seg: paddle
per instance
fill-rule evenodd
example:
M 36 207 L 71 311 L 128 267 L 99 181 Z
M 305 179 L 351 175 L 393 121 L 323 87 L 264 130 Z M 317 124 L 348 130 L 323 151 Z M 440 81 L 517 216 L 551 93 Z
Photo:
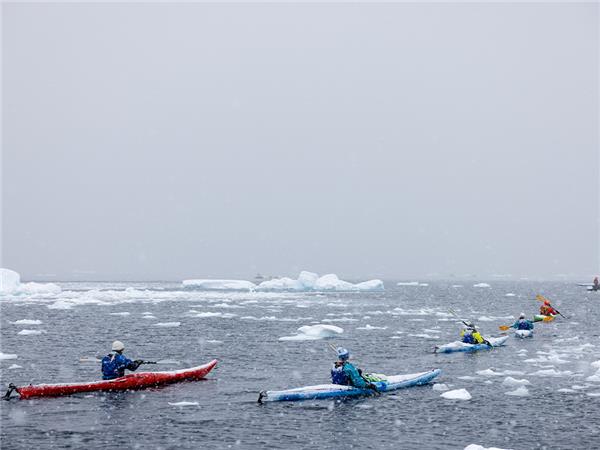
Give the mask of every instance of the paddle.
M 545 302 L 548 301 L 549 304 L 550 302 L 550 301 L 542 295 L 538 294 L 535 299 L 541 302 Z M 566 317 L 550 304 L 551 307 L 560 315 L 564 318 L 567 319 L 567 317 Z
M 552 316 L 548 316 L 541 319 L 534 319 L 534 322 L 542 321 L 547 322 L 554 320 L 554 317 Z M 511 328 L 512 328 L 512 326 L 506 325 L 502 325 L 498 327 L 500 330 L 505 331 Z

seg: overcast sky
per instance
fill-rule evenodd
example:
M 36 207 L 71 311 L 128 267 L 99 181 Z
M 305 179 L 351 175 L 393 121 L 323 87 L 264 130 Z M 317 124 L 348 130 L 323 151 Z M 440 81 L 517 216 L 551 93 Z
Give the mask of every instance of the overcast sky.
M 599 271 L 599 176 L 598 6 L 594 4 L 331 4 L 327 5 L 271 4 L 4 4 L 3 12 L 2 266 L 19 271 L 24 279 L 177 280 L 194 277 L 253 277 L 256 273 L 294 275 L 302 269 L 354 278 L 402 278 L 508 274 L 518 277 L 587 276 Z

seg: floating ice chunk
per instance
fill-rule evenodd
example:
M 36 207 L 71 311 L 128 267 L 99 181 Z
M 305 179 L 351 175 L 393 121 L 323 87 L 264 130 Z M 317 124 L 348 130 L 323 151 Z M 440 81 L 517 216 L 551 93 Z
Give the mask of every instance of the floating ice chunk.
M 487 283 L 481 282 L 483 283 L 478 283 L 473 285 L 473 287 L 482 288 L 487 288 L 492 287 Z
M 397 286 L 419 286 L 420 283 L 417 281 L 412 281 L 410 282 L 399 282 L 398 281 Z
M 587 377 L 586 380 L 586 381 L 595 382 L 600 382 L 600 368 L 595 374 Z
M 441 397 L 448 399 L 455 400 L 470 400 L 472 397 L 470 393 L 465 389 L 464 388 L 462 389 L 457 389 L 448 391 L 441 394 Z
M 506 392 L 505 395 L 514 396 L 524 397 L 525 396 L 529 396 L 529 392 L 527 388 L 525 386 L 521 386 L 514 390 L 515 391 Z
M 576 393 L 577 391 L 572 389 L 564 388 L 560 388 L 562 389 L 558 389 L 557 392 L 562 393 Z
M 327 322 L 331 323 L 332 322 L 356 322 L 359 320 L 357 319 L 345 317 L 340 317 L 342 318 L 327 319 L 323 319 L 322 322 Z
M 532 376 L 541 376 L 556 377 L 569 376 L 573 375 L 573 372 L 569 371 L 564 371 L 562 372 L 552 368 L 553 369 L 547 369 L 539 370 L 535 372 L 530 374 Z
M 344 329 L 333 325 L 328 325 L 319 324 L 315 325 L 308 325 L 298 328 L 298 335 L 286 336 L 279 338 L 280 341 L 294 341 L 317 340 L 333 337 L 343 333 Z
M 382 281 L 377 279 L 367 281 L 358 283 L 353 286 L 352 290 L 363 291 L 384 291 L 384 285 Z
M 455 284 L 451 286 L 454 288 L 461 288 L 464 286 L 459 284 Z
M 235 314 L 230 313 L 212 312 L 203 312 L 194 315 L 191 317 L 204 318 L 210 318 L 214 317 L 227 318 L 233 318 L 238 316 Z
M 354 284 L 341 280 L 334 274 L 327 274 L 317 279 L 313 289 L 317 291 L 380 291 L 384 290 L 384 286 L 382 280 L 371 280 L 356 284 Z
M 36 330 L 24 329 L 17 333 L 19 335 L 40 335 L 47 332 L 44 330 Z
M 145 319 L 151 320 L 156 319 L 158 319 L 155 316 L 151 315 L 143 315 L 142 318 Z
M 461 380 L 470 381 L 479 380 L 479 378 L 472 376 L 468 376 L 462 376 L 456 377 Z
M 367 324 L 363 327 L 358 327 L 357 330 L 385 330 L 389 327 L 384 327 L 372 326 L 368 324 Z
M 589 365 L 591 365 L 591 367 L 595 368 L 600 369 L 600 360 L 593 362 Z
M 197 402 L 193 402 L 184 401 L 180 402 L 172 402 L 174 403 L 169 402 L 167 403 L 171 406 L 183 407 L 188 406 L 199 406 L 199 403 Z
M 130 312 L 112 312 L 114 313 L 110 313 L 110 315 L 119 316 L 129 316 L 130 314 Z
M 155 323 L 154 326 L 163 327 L 179 327 L 181 324 L 181 322 L 162 322 L 160 323 Z
M 486 370 L 482 370 L 475 372 L 479 375 L 484 376 L 503 376 L 504 374 L 500 372 L 495 372 L 491 369 L 484 369 Z
M 46 294 L 59 294 L 63 290 L 57 285 L 53 283 L 45 283 L 29 282 L 27 283 L 23 283 L 19 286 L 18 293 L 27 295 Z
M 408 336 L 416 337 L 426 339 L 431 339 L 435 340 L 439 339 L 439 336 L 435 336 L 424 333 L 420 333 L 422 334 L 408 334 Z
M 17 325 L 38 325 L 42 324 L 42 321 L 40 320 L 26 319 L 21 319 L 10 323 Z
M 13 364 L 7 368 L 10 370 L 12 370 L 22 368 L 22 366 L 15 364 Z
M 600 391 L 596 391 L 598 392 L 591 392 L 586 394 L 587 396 L 592 397 L 600 397 Z
M 513 387 L 531 385 L 531 383 L 526 379 L 516 379 L 512 377 L 508 376 L 509 377 L 506 377 L 502 383 L 505 386 Z
M 20 275 L 16 272 L 9 269 L 0 268 L 0 293 L 5 294 L 10 294 L 18 290 L 20 283 Z
M 449 389 L 447 385 L 442 383 L 434 383 L 432 389 L 435 391 L 446 391 Z
M 507 293 L 506 292 L 505 297 L 514 297 L 517 295 L 513 293 Z
M 0 352 L 0 360 L 18 359 L 18 355 L 14 354 L 7 354 Z
M 204 290 L 231 291 L 251 291 L 255 289 L 256 285 L 250 281 L 240 280 L 209 279 L 191 279 L 182 281 L 183 287 L 191 289 Z

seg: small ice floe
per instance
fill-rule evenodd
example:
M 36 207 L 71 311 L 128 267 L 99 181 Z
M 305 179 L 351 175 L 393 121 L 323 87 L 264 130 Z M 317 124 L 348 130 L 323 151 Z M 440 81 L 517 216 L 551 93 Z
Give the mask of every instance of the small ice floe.
M 330 322 L 328 323 L 335 322 L 356 322 L 359 320 L 357 319 L 345 317 L 340 317 L 342 318 L 328 319 L 323 319 L 322 322 Z
M 47 332 L 44 330 L 36 330 L 24 329 L 19 332 L 16 334 L 25 336 L 28 335 L 40 335 Z
M 508 450 L 495 447 L 487 447 L 487 448 L 477 444 L 470 444 L 463 449 L 466 450 Z
M 479 378 L 478 377 L 470 376 L 459 376 L 458 379 L 466 381 L 470 381 L 479 380 Z
M 130 314 L 130 312 L 123 311 L 125 312 L 116 312 L 110 313 L 110 315 L 119 316 L 129 316 Z
M 440 395 L 442 397 L 447 399 L 456 400 L 470 400 L 472 397 L 470 393 L 465 389 L 464 388 L 462 389 L 457 389 L 444 392 Z
M 152 324 L 155 326 L 160 327 L 179 327 L 181 324 L 181 322 L 161 322 L 159 323 Z
M 303 341 L 324 339 L 333 337 L 343 333 L 344 329 L 333 325 L 315 324 L 317 325 L 306 325 L 296 329 L 299 333 L 295 335 L 280 337 L 278 341 Z
M 8 354 L 0 352 L 0 360 L 4 360 L 17 359 L 18 357 L 18 355 L 14 354 Z
M 476 372 L 476 374 L 483 376 L 502 376 L 505 374 L 501 372 L 496 372 L 491 369 L 484 369 L 486 370 L 481 370 Z
M 451 288 L 461 288 L 464 286 L 459 284 L 455 284 L 451 286 L 453 287 Z
M 448 386 L 446 384 L 442 383 L 434 383 L 432 389 L 435 391 L 445 391 L 449 390 Z
M 419 282 L 417 281 L 411 281 L 409 282 L 399 282 L 398 281 L 397 286 L 419 286 Z
M 600 360 L 593 362 L 589 365 L 591 365 L 591 367 L 595 368 L 600 369 Z
M 529 396 L 529 392 L 526 386 L 521 386 L 516 389 L 516 390 L 508 392 L 505 393 L 505 395 L 522 397 Z
M 193 317 L 200 318 L 228 318 L 226 319 L 237 317 L 237 315 L 235 314 L 230 313 L 212 312 L 202 312 L 197 314 L 193 315 Z
M 363 327 L 358 327 L 357 330 L 385 330 L 389 327 L 383 326 L 385 327 L 372 326 L 368 324 L 367 324 Z
M 513 293 L 507 293 L 506 292 L 505 297 L 514 297 L 517 295 Z
M 236 304 L 223 303 L 220 303 L 216 304 L 208 305 L 209 307 L 216 308 L 232 308 L 243 309 L 244 307 L 245 306 L 234 305 Z
M 167 403 L 171 406 L 181 407 L 194 406 L 199 406 L 199 403 L 197 402 L 193 402 L 184 401 L 180 402 L 169 402 Z
M 565 388 L 560 388 L 562 389 L 558 389 L 557 392 L 562 393 L 576 393 L 577 391 L 573 389 Z
M 43 323 L 41 320 L 25 319 L 21 319 L 10 323 L 17 325 L 39 325 Z
M 516 379 L 512 377 L 508 376 L 509 377 L 506 377 L 502 383 L 504 386 L 513 387 L 524 386 L 531 385 L 531 383 L 526 379 Z
M 595 374 L 587 377 L 586 380 L 586 381 L 593 382 L 600 382 L 600 368 Z
M 481 282 L 483 283 L 478 283 L 473 285 L 473 287 L 482 288 L 490 288 L 491 286 L 487 283 Z
M 557 377 L 572 376 L 574 372 L 568 371 L 557 371 L 557 370 L 553 368 L 551 369 L 545 369 L 539 370 L 530 374 L 532 376 L 536 376 Z
M 22 366 L 15 364 L 13 364 L 7 368 L 10 370 L 12 370 L 22 368 Z
M 144 315 L 143 314 L 142 319 L 153 320 L 158 319 L 155 316 L 151 315 Z
M 587 396 L 592 397 L 600 397 L 600 391 L 596 391 L 598 392 L 591 392 L 586 394 Z
M 220 340 L 218 340 L 208 339 L 203 341 L 204 343 L 213 344 L 221 344 L 224 342 Z

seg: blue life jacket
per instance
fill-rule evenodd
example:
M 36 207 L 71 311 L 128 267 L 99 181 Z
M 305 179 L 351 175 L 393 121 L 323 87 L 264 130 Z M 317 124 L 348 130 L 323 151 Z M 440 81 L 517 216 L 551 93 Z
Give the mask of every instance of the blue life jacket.
M 516 322 L 517 328 L 519 330 L 533 330 L 534 326 L 532 322 L 528 320 L 523 319 Z
M 338 367 L 336 367 L 332 368 L 331 373 L 331 379 L 333 384 L 344 385 L 350 385 L 348 377 L 344 371 L 342 366 Z
M 465 333 L 462 340 L 463 343 L 472 344 L 477 344 L 477 342 L 471 333 Z
M 134 371 L 138 368 L 138 364 L 119 353 L 112 353 L 105 356 L 102 360 L 102 371 L 104 380 L 109 380 L 121 377 L 125 375 L 125 369 Z

